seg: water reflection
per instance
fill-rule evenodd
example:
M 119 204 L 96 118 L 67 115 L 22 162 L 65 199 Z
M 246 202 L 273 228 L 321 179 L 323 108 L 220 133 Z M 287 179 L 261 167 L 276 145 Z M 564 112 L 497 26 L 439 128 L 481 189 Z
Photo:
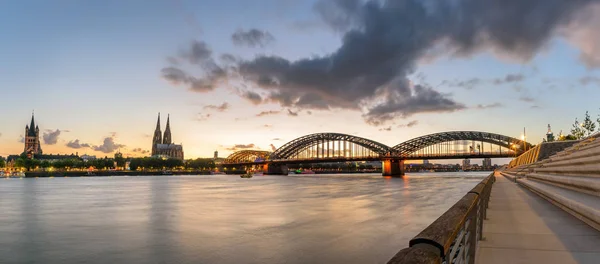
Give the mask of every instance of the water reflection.
M 429 173 L 409 175 L 403 178 L 384 178 L 379 175 L 355 175 L 263 176 L 245 179 L 233 176 L 70 178 L 10 180 L 0 182 L 0 258 L 3 263 L 62 263 L 71 262 L 104 263 L 313 263 L 384 263 L 401 248 L 407 245 L 409 239 L 433 221 L 484 177 L 487 173 L 469 174 Z

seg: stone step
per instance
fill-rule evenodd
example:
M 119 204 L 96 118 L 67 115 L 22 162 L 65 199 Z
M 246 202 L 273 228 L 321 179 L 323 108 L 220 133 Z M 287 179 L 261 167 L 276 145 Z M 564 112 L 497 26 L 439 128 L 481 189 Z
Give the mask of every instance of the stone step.
M 551 158 L 555 157 L 559 157 L 572 154 L 572 153 L 591 148 L 594 148 L 600 146 L 600 140 L 592 140 L 594 141 L 589 140 L 585 140 L 561 151 L 549 157 Z
M 569 176 L 537 173 L 527 174 L 527 179 L 532 179 L 538 181 L 545 181 L 557 186 L 581 192 L 600 197 L 600 177 Z
M 557 160 L 552 160 L 542 163 L 541 163 L 544 167 L 555 166 L 559 166 L 571 164 L 583 164 L 596 163 L 600 162 L 600 148 L 592 149 L 579 152 L 576 153 Z
M 600 177 L 600 162 L 595 164 L 572 165 L 568 165 L 549 167 L 543 167 L 533 168 L 534 172 L 539 173 L 550 173 L 554 174 L 575 175 L 580 175 L 587 176 Z
M 522 185 L 540 194 L 545 198 L 549 200 L 559 207 L 580 219 L 596 229 L 600 230 L 600 199 L 599 197 L 551 185 L 527 179 L 518 179 L 517 182 Z

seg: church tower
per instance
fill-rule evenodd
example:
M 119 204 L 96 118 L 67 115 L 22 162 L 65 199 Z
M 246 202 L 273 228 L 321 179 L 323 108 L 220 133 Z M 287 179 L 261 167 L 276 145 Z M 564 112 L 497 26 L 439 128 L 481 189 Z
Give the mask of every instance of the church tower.
M 162 144 L 162 135 L 160 127 L 160 113 L 159 113 L 156 127 L 153 138 L 152 148 L 152 152 L 151 155 L 157 155 L 157 146 L 158 144 Z
M 41 143 L 40 145 L 39 134 L 39 127 L 35 125 L 34 117 L 33 113 L 32 115 L 31 122 L 29 126 L 26 125 L 25 129 L 24 144 L 24 151 L 28 156 L 29 157 L 33 157 L 33 155 L 38 155 L 42 154 Z
M 172 144 L 171 132 L 170 127 L 169 115 L 168 115 L 165 132 L 164 131 L 163 142 L 161 143 L 166 144 Z

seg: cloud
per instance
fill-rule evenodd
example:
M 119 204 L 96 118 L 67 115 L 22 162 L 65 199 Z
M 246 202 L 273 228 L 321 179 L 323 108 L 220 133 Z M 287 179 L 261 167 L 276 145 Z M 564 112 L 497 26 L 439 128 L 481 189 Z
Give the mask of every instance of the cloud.
M 496 102 L 497 103 L 487 104 L 488 105 L 479 104 L 474 107 L 477 109 L 485 109 L 496 108 L 503 107 L 503 104 Z
M 261 95 L 255 92 L 251 91 L 245 91 L 241 93 L 242 98 L 243 98 L 251 102 L 252 104 L 257 105 L 263 102 L 263 99 Z
M 194 119 L 196 121 L 204 121 L 208 120 L 211 116 L 211 114 L 208 114 L 198 113 Z
M 593 84 L 600 85 L 600 77 L 590 76 L 585 76 L 581 78 L 580 77 L 579 83 L 580 81 L 580 84 L 585 86 L 591 84 Z
M 518 99 L 521 101 L 526 102 L 534 102 L 535 100 L 534 98 L 526 96 L 522 96 Z
M 248 149 L 252 149 L 256 148 L 256 145 L 252 143 L 250 144 L 237 144 L 231 147 L 227 148 L 226 149 L 226 150 L 235 151 Z
M 225 102 L 220 105 L 208 105 L 204 106 L 204 109 L 211 110 L 215 110 L 219 112 L 223 112 L 229 109 L 229 104 L 226 102 Z
M 75 141 L 69 141 L 66 145 L 67 147 L 75 149 L 86 148 L 90 148 L 91 146 L 90 144 L 84 143 L 80 143 L 80 140 L 78 139 L 73 140 Z
M 274 153 L 277 149 L 273 144 L 270 144 L 271 149 Z
M 542 108 L 541 107 L 537 105 L 533 105 L 529 108 L 536 109 Z
M 564 33 L 572 44 L 578 48 L 581 52 L 579 58 L 582 62 L 585 65 L 589 68 L 596 68 L 600 67 L 600 3 L 597 0 L 596 2 L 583 10 L 579 16 L 572 20 L 566 29 L 564 29 Z
M 2 133 L 0 133 L 0 138 L 2 135 Z
M 458 87 L 470 90 L 475 88 L 476 86 L 481 84 L 485 81 L 479 78 L 473 78 L 471 79 L 459 81 L 448 81 L 446 80 L 442 82 L 442 85 L 447 85 L 453 87 Z
M 18 142 L 23 143 L 25 143 L 25 139 L 22 134 L 21 136 L 20 134 Z
M 292 110 L 288 109 L 287 108 L 288 116 L 292 116 L 294 117 L 298 116 L 298 112 L 293 112 Z
M 266 95 L 260 103 L 277 103 L 281 106 L 299 110 L 324 110 L 337 109 L 361 111 L 366 122 L 375 125 L 421 113 L 438 113 L 459 111 L 466 108 L 463 104 L 454 100 L 450 94 L 443 94 L 424 83 L 407 85 L 407 77 L 413 73 L 423 57 L 436 50 L 437 56 L 464 57 L 483 52 L 491 52 L 497 56 L 515 58 L 521 62 L 529 61 L 558 34 L 558 29 L 566 27 L 596 0 L 567 1 L 563 0 L 460 0 L 450 1 L 432 0 L 428 1 L 418 0 L 395 1 L 391 0 L 370 1 L 352 0 L 320 0 L 314 7 L 324 22 L 341 35 L 341 44 L 339 48 L 325 55 L 304 57 L 292 60 L 276 55 L 259 55 L 251 59 L 241 59 L 226 68 L 213 64 L 214 72 L 203 69 L 201 77 L 192 77 L 185 75 L 174 79 L 189 86 L 194 83 L 188 80 L 202 80 L 201 87 L 215 87 L 226 76 L 231 76 L 252 87 L 253 91 Z M 521 82 L 525 76 L 512 74 L 496 80 L 500 84 Z M 195 56 L 207 61 L 207 52 L 198 52 L 201 56 Z M 200 45 L 199 50 L 211 50 L 205 45 Z M 190 86 L 191 90 L 204 91 L 209 89 L 195 89 Z
M 263 127 L 268 128 L 272 128 L 273 126 L 269 124 L 265 124 L 264 126 L 263 124 Z
M 204 41 L 193 41 L 186 50 L 180 51 L 178 58 L 193 65 L 199 66 L 202 71 L 202 75 L 199 77 L 195 77 L 191 75 L 179 68 L 174 66 L 166 67 L 161 70 L 162 77 L 175 85 L 183 85 L 188 86 L 189 89 L 196 92 L 208 92 L 214 90 L 218 84 L 226 80 L 227 75 L 227 71 L 216 63 L 212 57 L 212 51 Z
M 104 140 L 102 145 L 96 146 L 92 146 L 92 148 L 93 150 L 105 153 L 111 153 L 120 148 L 125 147 L 125 145 L 115 143 L 114 138 L 112 137 L 106 137 Z
M 419 124 L 418 120 L 415 120 L 411 121 L 405 124 L 402 124 L 398 125 L 398 128 L 410 128 L 415 126 Z
M 151 152 L 149 150 L 145 150 L 141 148 L 135 148 L 131 150 L 133 151 L 131 152 L 143 154 L 147 154 Z
M 448 96 L 440 93 L 427 86 L 417 85 L 411 88 L 406 87 L 401 89 L 396 88 L 385 91 L 385 101 L 369 108 L 363 116 L 368 124 L 378 126 L 397 118 L 406 118 L 418 113 L 434 113 L 451 112 L 466 109 L 464 105 L 456 102 L 448 98 Z
M 308 110 L 306 111 L 307 115 L 312 115 L 312 111 Z
M 391 125 L 390 127 L 384 128 L 380 128 L 379 131 L 391 131 L 392 130 Z
M 274 41 L 275 39 L 269 32 L 256 29 L 252 29 L 245 31 L 240 29 L 232 34 L 231 39 L 233 43 L 237 46 L 260 47 L 264 47 L 268 44 Z
M 275 141 L 279 141 L 282 139 L 280 138 L 275 138 L 271 140 Z
M 260 117 L 268 115 L 273 115 L 278 114 L 282 111 L 268 110 L 270 111 L 263 111 L 258 114 L 255 115 L 258 117 Z
M 47 130 L 44 132 L 42 137 L 43 139 L 44 144 L 51 145 L 52 145 L 56 144 L 61 133 L 61 130 L 57 129 L 55 131 L 51 130 Z
M 494 84 L 499 85 L 511 83 L 514 83 L 523 81 L 525 78 L 526 77 L 522 74 L 509 74 L 502 78 L 498 78 L 493 81 Z

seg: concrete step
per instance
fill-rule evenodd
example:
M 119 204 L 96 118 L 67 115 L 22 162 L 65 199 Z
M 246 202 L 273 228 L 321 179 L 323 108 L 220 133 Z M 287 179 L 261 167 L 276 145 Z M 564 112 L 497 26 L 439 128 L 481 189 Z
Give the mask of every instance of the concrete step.
M 576 176 L 578 175 L 594 177 L 600 177 L 600 163 L 596 163 L 594 164 L 572 165 L 567 165 L 550 167 L 544 166 L 546 167 L 539 167 L 533 169 L 535 173 L 546 173 L 566 175 L 572 175 Z
M 599 197 L 551 185 L 527 179 L 518 179 L 517 182 L 522 185 L 538 193 L 564 210 L 570 213 L 600 231 L 600 199 Z
M 500 174 L 508 179 L 513 182 L 517 182 L 516 181 L 517 176 L 515 174 L 507 172 L 500 172 Z
M 570 189 L 576 191 L 581 192 L 600 197 L 600 177 L 569 176 L 547 174 L 533 173 L 527 175 L 527 179 L 532 179 L 538 181 L 544 181 L 560 187 Z

